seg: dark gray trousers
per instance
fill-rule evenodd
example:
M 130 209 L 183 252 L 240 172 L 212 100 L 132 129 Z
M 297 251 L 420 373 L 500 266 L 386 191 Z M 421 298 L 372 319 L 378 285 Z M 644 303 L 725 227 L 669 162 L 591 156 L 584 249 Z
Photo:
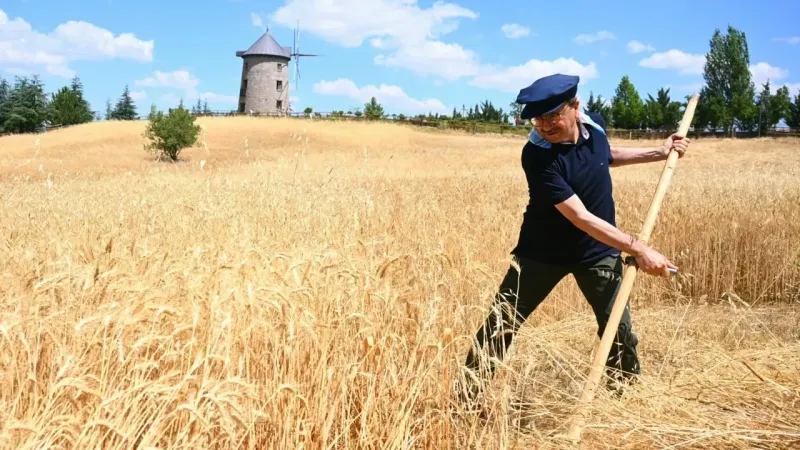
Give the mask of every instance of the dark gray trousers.
M 570 273 L 575 277 L 577 284 L 592 308 L 598 324 L 597 336 L 602 336 L 621 282 L 623 271 L 623 263 L 620 256 L 605 257 L 594 264 L 578 266 L 562 266 L 545 264 L 525 258 L 517 257 L 520 273 L 513 267 L 509 268 L 501 284 L 490 313 L 476 335 L 477 347 L 473 347 L 467 356 L 466 367 L 480 377 L 494 372 L 493 357 L 502 360 L 520 326 L 548 295 L 560 280 Z M 640 369 L 637 351 L 638 337 L 633 333 L 629 306 L 627 304 L 606 364 L 613 378 L 628 377 L 632 374 L 640 374 Z

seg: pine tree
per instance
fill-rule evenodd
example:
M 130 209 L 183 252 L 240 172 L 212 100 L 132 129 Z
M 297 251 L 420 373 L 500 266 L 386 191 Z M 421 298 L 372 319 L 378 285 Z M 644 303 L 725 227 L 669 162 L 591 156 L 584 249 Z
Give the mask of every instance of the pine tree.
M 108 120 L 112 120 L 113 118 L 113 111 L 111 107 L 110 99 L 107 99 L 106 104 L 105 119 Z
M 48 106 L 48 115 L 53 124 L 65 126 L 81 124 L 92 120 L 91 112 L 86 109 L 86 106 L 76 91 L 64 85 L 57 93 L 53 94 L 50 104 Z
M 710 41 L 710 49 L 706 56 L 704 71 L 705 87 L 701 90 L 700 97 L 705 100 L 698 104 L 698 125 L 720 126 L 732 135 L 735 126 L 741 129 L 752 129 L 757 126 L 758 112 L 755 103 L 755 89 L 751 80 L 749 50 L 745 34 L 729 25 L 726 36 L 716 29 Z
M 212 114 L 211 113 L 211 111 L 208 106 L 208 102 L 207 99 L 205 99 L 203 105 L 203 109 L 202 113 L 208 115 Z
M 375 97 L 373 96 L 368 103 L 364 104 L 364 116 L 368 119 L 374 120 L 382 118 L 384 114 L 384 110 L 382 106 L 378 103 Z
M 114 109 L 112 112 L 112 118 L 119 120 L 136 120 L 137 116 L 136 107 L 130 95 L 128 86 L 126 85 L 122 94 L 118 100 Z
M 87 101 L 83 97 L 83 87 L 77 76 L 72 79 L 70 87 L 63 86 L 57 93 L 52 95 L 51 101 L 48 107 L 48 116 L 53 123 L 66 126 L 80 124 L 89 122 L 93 120 L 94 116 Z
M 2 132 L 4 123 L 8 115 L 10 107 L 10 93 L 11 89 L 8 83 L 5 79 L 0 79 L 0 132 Z
M 7 115 L 3 124 L 3 131 L 8 132 L 24 133 L 35 132 L 48 117 L 47 102 L 44 86 L 39 79 L 38 75 L 34 75 L 32 79 L 16 77 L 15 84 L 8 94 L 8 99 L 4 102 Z
M 147 119 L 152 121 L 157 115 L 159 112 L 155 104 L 151 104 L 150 111 L 147 117 Z
M 794 101 L 789 104 L 787 117 L 785 119 L 788 126 L 793 130 L 800 129 L 800 90 L 798 90 L 798 94 L 794 95 Z
M 621 80 L 615 91 L 615 95 L 612 100 L 611 111 L 613 126 L 622 129 L 640 129 L 644 113 L 644 105 L 638 93 L 626 74 Z
M 515 101 L 511 101 L 509 105 L 510 108 L 509 115 L 511 117 L 514 119 L 514 123 L 517 124 L 521 122 L 521 118 L 520 118 L 523 106 Z
M 601 95 L 599 95 L 595 98 L 592 91 L 590 91 L 590 95 L 584 108 L 585 112 L 590 113 L 588 112 L 596 113 L 600 114 L 606 123 L 610 125 L 611 123 L 611 108 L 603 99 Z
M 771 122 L 772 113 L 770 84 L 769 81 L 762 85 L 762 89 L 758 97 L 756 104 L 759 114 L 758 124 L 759 130 L 759 135 L 763 134 L 768 129 L 772 127 L 775 124 Z
M 787 86 L 783 86 L 778 89 L 775 95 L 771 97 L 771 114 L 770 121 L 774 127 L 782 119 L 788 122 L 791 112 L 790 107 L 791 103 L 791 99 L 789 94 L 789 90 Z
M 79 78 L 76 76 L 72 79 L 70 88 L 76 95 L 80 112 L 78 115 L 79 123 L 85 123 L 93 120 L 94 116 L 89 103 L 84 97 L 83 86 Z
M 654 130 L 661 130 L 664 122 L 664 116 L 662 108 L 658 101 L 652 97 L 649 93 L 648 97 L 644 105 L 643 112 L 643 123 L 644 127 Z
M 660 88 L 657 92 L 656 100 L 658 103 L 661 111 L 662 119 L 659 129 L 665 131 L 673 131 L 677 129 L 682 118 L 681 109 L 681 102 L 671 100 L 670 95 L 670 88 Z

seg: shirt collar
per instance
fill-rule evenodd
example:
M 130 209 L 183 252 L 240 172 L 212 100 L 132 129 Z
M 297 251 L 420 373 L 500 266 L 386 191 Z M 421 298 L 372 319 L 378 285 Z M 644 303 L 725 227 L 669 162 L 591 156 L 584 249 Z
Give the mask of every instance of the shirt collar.
M 587 115 L 583 112 L 579 112 L 578 123 L 581 135 L 584 139 L 588 139 L 590 134 L 585 125 L 591 126 L 604 134 L 605 134 L 604 130 Z M 541 136 L 535 128 L 533 128 L 529 134 L 529 141 L 538 146 L 545 148 L 551 148 L 551 143 Z M 564 142 L 568 144 L 572 142 Z

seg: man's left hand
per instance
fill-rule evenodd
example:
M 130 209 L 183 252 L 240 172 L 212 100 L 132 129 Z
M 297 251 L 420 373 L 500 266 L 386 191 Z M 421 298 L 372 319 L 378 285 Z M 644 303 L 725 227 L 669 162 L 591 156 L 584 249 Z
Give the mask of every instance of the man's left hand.
M 673 149 L 678 152 L 679 158 L 682 158 L 687 150 L 691 141 L 689 138 L 681 136 L 677 134 L 673 134 L 665 141 L 661 148 L 663 156 L 666 157 L 668 156 L 671 149 Z

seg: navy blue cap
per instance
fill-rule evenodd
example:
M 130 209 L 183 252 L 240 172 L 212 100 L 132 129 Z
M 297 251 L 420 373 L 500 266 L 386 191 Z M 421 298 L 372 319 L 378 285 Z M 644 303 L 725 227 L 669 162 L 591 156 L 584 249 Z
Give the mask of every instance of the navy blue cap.
M 553 74 L 539 79 L 529 86 L 520 90 L 516 102 L 525 105 L 521 113 L 521 119 L 526 120 L 543 115 L 556 110 L 566 101 L 576 96 L 579 80 L 578 76 L 559 74 Z

